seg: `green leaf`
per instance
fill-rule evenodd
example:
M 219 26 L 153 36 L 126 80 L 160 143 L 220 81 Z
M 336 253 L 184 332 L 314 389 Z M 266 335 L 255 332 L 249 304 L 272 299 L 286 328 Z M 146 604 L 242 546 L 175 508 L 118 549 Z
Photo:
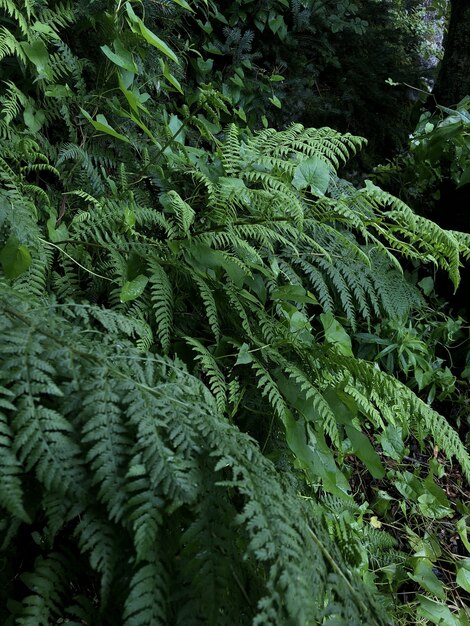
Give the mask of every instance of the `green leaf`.
M 401 462 L 405 453 L 405 447 L 403 441 L 403 433 L 402 428 L 391 425 L 390 424 L 378 438 L 379 441 L 385 454 L 396 461 Z
M 45 96 L 50 97 L 62 98 L 69 97 L 73 96 L 73 93 L 68 84 L 63 85 L 61 84 L 57 84 L 53 85 L 49 85 L 45 92 Z
M 156 35 L 149 29 L 145 25 L 141 20 L 140 23 L 140 30 L 142 35 L 147 42 L 159 50 L 174 62 L 179 65 L 179 61 L 176 55 L 167 44 Z
M 439 626 L 461 626 L 457 617 L 453 615 L 447 606 L 442 603 L 418 594 L 416 599 L 419 600 L 419 605 L 417 611 L 419 615 Z
M 169 46 L 147 27 L 141 19 L 135 13 L 130 3 L 126 1 L 126 9 L 133 31 L 137 34 L 141 34 L 144 39 L 151 45 L 158 49 L 175 63 L 179 65 L 179 61 L 176 55 Z
M 468 539 L 467 521 L 467 517 L 463 517 L 456 523 L 456 528 L 460 538 L 466 549 L 470 552 L 470 542 Z
M 284 19 L 282 15 L 271 12 L 268 19 L 268 24 L 271 31 L 275 34 L 277 33 L 284 23 Z
M 458 188 L 459 188 L 466 184 L 470 183 L 470 167 L 467 167 L 462 173 L 459 180 L 457 187 Z
M 282 109 L 282 104 L 278 97 L 274 95 L 268 100 L 273 104 L 273 105 L 280 109 L 281 107 Z
M 162 60 L 161 61 L 162 69 L 164 76 L 169 83 L 179 92 L 182 94 L 184 93 L 181 85 L 177 79 L 171 74 L 168 64 Z
M 317 299 L 309 292 L 305 290 L 305 288 L 300 285 L 285 285 L 277 288 L 271 293 L 271 297 L 273 300 L 290 301 L 302 303 L 318 304 Z
M 241 120 L 242 119 L 245 123 L 247 120 L 246 114 L 244 110 L 244 109 L 240 107 L 241 108 L 236 109 L 235 112 Z
M 28 104 L 25 108 L 23 114 L 23 118 L 26 125 L 31 132 L 36 133 L 41 129 L 44 123 L 46 118 L 45 113 L 43 109 L 35 110 L 32 106 Z
M 128 71 L 133 73 L 137 73 L 138 69 L 133 59 L 132 54 L 128 51 L 121 45 L 119 53 L 118 52 L 114 52 L 108 47 L 110 46 L 105 45 L 100 48 L 107 57 L 110 60 L 116 65 Z M 116 48 L 116 41 L 115 46 Z
M 168 126 L 172 134 L 174 141 L 184 145 L 185 139 L 185 134 L 183 128 L 183 123 L 177 115 L 172 114 L 169 119 Z
M 148 114 L 150 114 L 148 110 L 144 105 L 142 101 L 148 99 L 148 94 L 141 94 L 135 91 L 127 89 L 123 79 L 120 75 L 118 81 L 121 91 L 125 97 L 129 104 L 132 110 L 137 114 L 139 114 L 139 110 L 141 110 Z
M 446 600 L 446 594 L 443 586 L 433 571 L 433 563 L 427 559 L 422 558 L 418 558 L 415 566 L 413 575 L 409 574 L 409 577 L 416 582 L 428 592 L 442 600 Z
M 132 24 L 138 24 L 140 20 L 140 19 L 135 13 L 130 2 L 126 2 L 125 6 L 126 8 L 127 13 L 130 20 Z
M 457 574 L 456 581 L 465 591 L 470 592 L 470 558 L 465 558 L 457 563 Z
M 127 281 L 123 286 L 121 290 L 120 297 L 121 302 L 126 302 L 134 300 L 140 296 L 143 292 L 148 282 L 148 277 L 141 274 L 131 281 Z
M 289 411 L 285 422 L 286 436 L 289 447 L 296 456 L 296 465 L 305 471 L 309 479 L 314 483 L 321 479 L 324 489 L 330 493 L 342 499 L 351 499 L 348 493 L 349 487 L 348 482 L 337 466 L 333 456 L 326 443 L 322 440 L 321 435 L 306 425 L 303 417 L 296 420 Z
M 16 237 L 10 236 L 5 246 L 0 252 L 0 262 L 3 268 L 5 275 L 8 279 L 15 279 L 25 272 L 30 266 L 32 261 L 31 254 L 25 246 L 19 243 Z
M 345 425 L 345 431 L 351 443 L 354 454 L 364 463 L 374 478 L 380 479 L 385 476 L 385 470 L 377 453 L 374 449 L 368 437 L 359 431 L 351 425 Z
M 254 361 L 249 351 L 250 349 L 248 344 L 245 343 L 244 342 L 240 348 L 235 366 L 240 365 L 248 364 Z
M 353 356 L 351 339 L 343 327 L 334 317 L 330 312 L 320 314 L 320 319 L 324 329 L 325 339 L 326 342 L 334 345 L 340 353 L 346 356 Z
M 422 280 L 418 282 L 418 286 L 421 287 L 422 290 L 425 295 L 428 296 L 431 294 L 434 288 L 434 281 L 432 277 L 429 276 L 422 279 Z
M 131 143 L 129 139 L 112 128 L 107 121 L 104 115 L 101 114 L 97 115 L 96 120 L 97 121 L 93 120 L 90 114 L 80 107 L 80 110 L 84 116 L 93 126 L 97 130 L 105 133 L 127 143 Z
M 20 44 L 26 56 L 35 66 L 38 72 L 39 76 L 38 78 L 45 78 L 52 79 L 52 73 L 49 64 L 49 53 L 44 43 L 39 39 L 38 39 L 31 44 L 24 42 Z
M 311 191 L 317 195 L 322 196 L 327 192 L 330 180 L 330 168 L 323 160 L 318 157 L 312 157 L 300 163 L 295 169 L 292 184 L 297 190 L 301 190 L 310 187 Z
M 194 12 L 193 10 L 186 0 L 172 0 L 174 3 L 189 11 Z

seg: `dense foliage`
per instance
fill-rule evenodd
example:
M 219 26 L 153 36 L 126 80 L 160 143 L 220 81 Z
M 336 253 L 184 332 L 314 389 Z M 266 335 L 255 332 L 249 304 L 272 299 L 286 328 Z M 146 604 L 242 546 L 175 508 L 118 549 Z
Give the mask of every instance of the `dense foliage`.
M 363 138 L 345 131 L 344 120 L 355 119 L 354 107 L 370 109 L 386 82 L 381 73 L 363 101 L 355 90 L 366 90 L 350 51 L 384 40 L 383 71 L 407 53 L 402 3 L 388 3 L 384 13 L 376 2 L 319 4 L 307 2 L 232 3 L 222 13 L 215 3 L 180 0 L 132 2 L 72 2 L 0 0 L 0 57 L 2 65 L 0 172 L 0 448 L 1 623 L 6 625 L 71 624 L 146 626 L 156 624 L 368 624 L 413 623 L 468 624 L 466 596 L 470 591 L 467 486 L 470 475 L 463 411 L 446 420 L 438 408 L 469 403 L 462 384 L 469 368 L 458 370 L 441 350 L 465 349 L 469 331 L 465 321 L 448 317 L 432 294 L 432 268 L 440 268 L 454 288 L 459 285 L 462 265 L 470 256 L 470 234 L 445 230 L 369 180 L 357 187 L 341 177 L 341 169 L 367 144 Z M 324 71 L 341 95 L 340 130 L 289 122 L 298 115 L 307 122 L 324 119 L 309 98 Z M 304 87 L 307 53 L 314 39 L 317 72 Z M 356 80 L 349 94 L 340 85 L 345 67 Z M 295 67 L 289 58 L 298 39 L 302 62 Z M 280 98 L 299 104 L 284 115 Z

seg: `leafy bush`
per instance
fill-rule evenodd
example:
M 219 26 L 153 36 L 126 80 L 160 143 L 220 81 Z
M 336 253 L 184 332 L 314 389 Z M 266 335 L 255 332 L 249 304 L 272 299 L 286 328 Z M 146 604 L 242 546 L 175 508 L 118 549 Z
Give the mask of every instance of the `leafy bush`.
M 462 259 L 470 256 L 469 235 L 445 231 L 369 181 L 359 190 L 341 178 L 339 170 L 365 143 L 363 139 L 327 128 L 315 129 L 293 124 L 281 131 L 267 128 L 257 133 L 222 122 L 235 116 L 233 95 L 200 78 L 188 88 L 180 68 L 185 52 L 181 30 L 193 19 L 184 0 L 163 3 L 98 2 L 69 6 L 43 3 L 19 10 L 10 0 L 3 1 L 5 36 L 18 42 L 7 54 L 13 84 L 22 87 L 10 115 L 5 99 L 2 134 L 10 140 L 0 146 L 0 241 L 2 332 L 1 468 L 3 621 L 8 624 L 90 623 L 96 624 L 221 623 L 234 624 L 387 623 L 401 612 L 393 607 L 398 590 L 412 586 L 406 615 L 429 616 L 432 607 L 464 625 L 465 610 L 450 603 L 467 589 L 466 564 L 453 559 L 447 585 L 436 584 L 432 568 L 445 567 L 434 539 L 436 520 L 455 517 L 460 541 L 467 547 L 467 508 L 458 498 L 451 505 L 442 487 L 451 460 L 458 466 L 461 489 L 470 475 L 470 458 L 456 430 L 413 390 L 408 374 L 429 373 L 434 355 L 423 353 L 419 339 L 399 352 L 406 360 L 379 365 L 381 355 L 365 354 L 364 332 L 402 329 L 408 316 L 416 328 L 427 299 L 403 266 L 433 262 L 458 286 Z M 56 82 L 67 39 L 72 60 Z M 42 62 L 21 54 L 30 46 L 41 51 Z M 428 525 L 429 535 L 416 534 L 420 523 Z M 91 53 L 86 55 L 82 33 L 86 32 Z M 423 461 L 415 467 L 410 448 Z M 28 106 L 38 126 L 32 129 Z

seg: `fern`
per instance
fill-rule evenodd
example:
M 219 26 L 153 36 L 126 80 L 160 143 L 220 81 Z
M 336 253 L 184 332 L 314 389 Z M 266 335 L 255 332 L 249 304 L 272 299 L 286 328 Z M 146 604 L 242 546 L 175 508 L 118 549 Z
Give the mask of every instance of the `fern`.
M 15 602 L 0 609 L 3 623 L 44 624 L 72 617 L 90 623 L 105 618 L 103 623 L 148 624 L 149 620 L 164 623 L 288 623 L 302 624 L 322 620 L 327 611 L 339 619 L 366 620 L 372 624 L 387 624 L 373 598 L 356 576 L 350 576 L 321 524 L 306 534 L 313 516 L 291 490 L 283 486 L 271 462 L 262 456 L 254 442 L 218 413 L 214 397 L 177 362 L 142 356 L 120 335 L 92 333 L 92 341 L 86 332 L 91 317 L 74 316 L 73 305 L 58 307 L 52 303 L 38 308 L 36 302 L 3 287 L 1 297 L 2 358 L 10 366 L 3 369 L 2 444 L 7 456 L 3 455 L 0 505 L 21 516 L 16 540 L 30 536 L 32 525 L 42 521 L 49 548 L 12 561 L 15 577 L 2 578 L 2 588 Z M 80 432 L 74 443 L 62 440 L 57 471 L 45 447 L 28 445 L 10 401 L 22 394 L 25 405 L 37 407 L 29 416 L 31 433 L 48 417 L 47 438 L 68 437 Z M 25 516 L 18 498 L 33 476 L 42 505 Z M 13 578 L 21 575 L 28 588 L 15 586 Z M 13 450 L 19 449 L 18 461 L 9 462 Z M 249 598 L 241 614 L 239 597 Z M 55 412 L 46 408 L 54 397 Z M 118 341 L 121 346 L 118 359 L 114 347 Z M 170 578 L 177 591 L 169 594 Z M 76 478 L 72 489 L 68 487 L 72 475 Z M 325 605 L 325 597 L 339 599 Z M 222 589 L 220 597 L 209 590 Z M 53 473 L 40 470 L 46 464 Z
M 173 303 L 173 292 L 171 283 L 164 269 L 155 260 L 151 259 L 149 264 L 152 301 L 157 327 L 157 331 L 163 350 L 167 353 L 170 349 Z

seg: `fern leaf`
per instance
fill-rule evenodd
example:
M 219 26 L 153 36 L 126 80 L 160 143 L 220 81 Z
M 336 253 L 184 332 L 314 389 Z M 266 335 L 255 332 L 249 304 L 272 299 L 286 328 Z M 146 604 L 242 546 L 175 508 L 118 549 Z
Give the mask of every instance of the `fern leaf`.
M 155 319 L 157 326 L 157 333 L 163 349 L 165 353 L 169 353 L 171 342 L 171 332 L 173 320 L 173 291 L 171 282 L 167 274 L 160 264 L 154 259 L 149 259 L 148 263 L 150 275 L 151 296 Z
M 199 363 L 203 371 L 208 376 L 209 386 L 216 399 L 218 409 L 222 414 L 225 410 L 227 400 L 226 395 L 227 390 L 224 377 L 211 353 L 196 339 L 189 337 L 185 337 L 185 339 L 193 348 L 193 349 L 196 354 L 196 359 Z

